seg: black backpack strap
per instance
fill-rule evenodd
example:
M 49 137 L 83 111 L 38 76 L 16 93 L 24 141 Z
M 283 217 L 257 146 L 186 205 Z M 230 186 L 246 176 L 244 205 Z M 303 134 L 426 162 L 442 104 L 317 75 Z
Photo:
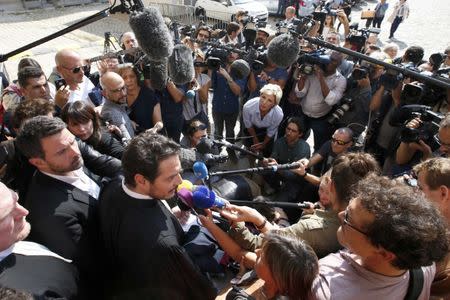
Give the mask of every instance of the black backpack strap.
M 410 277 L 409 279 L 409 283 L 407 293 L 404 299 L 407 300 L 417 300 L 422 291 L 424 282 L 424 275 L 422 270 L 419 266 L 419 268 L 409 270 Z

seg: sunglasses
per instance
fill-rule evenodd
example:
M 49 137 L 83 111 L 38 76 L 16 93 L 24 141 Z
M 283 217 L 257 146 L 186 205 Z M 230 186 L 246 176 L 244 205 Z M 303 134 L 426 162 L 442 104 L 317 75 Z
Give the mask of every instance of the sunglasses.
M 348 210 L 346 209 L 344 213 L 344 217 L 343 221 L 346 226 L 348 226 L 358 232 L 364 235 L 366 235 L 368 234 L 363 231 L 357 228 L 350 223 L 348 219 Z
M 332 137 L 331 139 L 332 141 L 333 142 L 341 146 L 345 145 L 351 142 L 352 141 L 344 141 L 336 139 Z
M 450 144 L 444 143 L 441 141 L 438 134 L 436 134 L 435 136 L 434 134 L 434 139 L 436 143 L 440 146 L 444 146 L 445 147 L 450 148 Z
M 72 68 L 68 68 L 63 66 L 63 68 L 68 69 L 66 70 L 71 70 L 72 73 L 75 74 L 79 73 L 82 69 L 84 73 L 85 72 L 89 69 L 89 66 L 87 65 L 82 65 L 84 66 L 79 66 Z

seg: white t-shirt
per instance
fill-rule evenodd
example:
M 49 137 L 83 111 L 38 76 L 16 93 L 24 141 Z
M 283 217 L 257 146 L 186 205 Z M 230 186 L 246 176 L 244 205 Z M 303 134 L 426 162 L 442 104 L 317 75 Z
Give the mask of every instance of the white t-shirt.
M 70 93 L 68 103 L 78 101 L 83 101 L 88 103 L 92 105 L 94 105 L 92 101 L 90 100 L 89 95 L 89 94 L 95 86 L 94 85 L 90 80 L 90 79 L 85 76 L 83 76 L 83 81 L 79 85 L 78 89 L 74 90 L 70 90 Z

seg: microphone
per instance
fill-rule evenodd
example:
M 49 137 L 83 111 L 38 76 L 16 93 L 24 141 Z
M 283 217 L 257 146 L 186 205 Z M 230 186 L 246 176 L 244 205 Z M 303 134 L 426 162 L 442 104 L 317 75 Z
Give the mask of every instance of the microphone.
M 298 54 L 300 50 L 298 39 L 294 36 L 290 34 L 282 34 L 272 39 L 268 46 L 267 55 L 269 60 L 279 67 L 286 68 L 292 65 L 297 59 Z
M 163 17 L 157 8 L 153 7 L 147 7 L 143 11 L 133 12 L 130 17 L 129 22 L 130 26 L 135 35 L 138 42 L 141 48 L 151 61 L 163 61 L 172 55 L 174 46 L 172 37 L 168 28 L 165 24 Z
M 151 82 L 151 86 L 155 89 L 159 90 L 163 90 L 166 87 L 168 78 L 167 69 L 167 58 L 166 60 L 160 61 L 152 61 L 150 64 L 148 69 L 149 75 Z
M 359 135 L 355 144 L 355 147 L 358 148 L 362 148 L 364 147 L 367 134 L 368 130 L 368 126 L 366 124 L 364 131 Z
M 238 79 L 238 80 L 242 79 L 247 78 L 250 73 L 250 65 L 245 60 L 241 59 L 237 59 L 231 64 L 230 69 L 230 75 L 234 78 Z
M 194 205 L 193 200 L 193 193 L 189 190 L 186 188 L 182 188 L 177 191 L 177 195 L 180 200 L 187 206 L 192 209 Z
M 243 147 L 238 147 L 240 146 L 231 143 L 225 140 L 212 140 L 205 138 L 203 138 L 201 139 L 210 140 L 205 142 L 206 144 L 207 145 L 201 147 L 205 147 L 211 143 L 221 146 L 224 146 L 231 149 L 250 155 L 259 159 L 262 159 L 263 157 L 262 155 L 258 154 L 246 149 L 243 145 Z
M 209 178 L 208 169 L 204 162 L 198 161 L 194 163 L 193 168 L 194 175 L 198 178 L 202 180 L 207 179 Z
M 247 201 L 241 200 L 228 200 L 231 204 L 242 205 L 256 205 L 254 204 L 260 205 L 264 205 L 283 208 L 292 208 L 307 209 L 311 208 L 309 204 L 301 203 L 281 202 L 270 202 L 272 201 L 262 202 Z M 312 208 L 316 209 L 320 208 L 320 204 L 315 204 Z
M 212 176 L 231 175 L 235 174 L 248 173 L 270 172 L 275 172 L 283 170 L 296 169 L 300 167 L 302 163 L 296 162 L 295 163 L 285 164 L 266 166 L 268 167 L 259 167 L 244 169 L 236 170 L 222 171 L 212 172 L 208 175 Z
M 168 64 L 169 76 L 176 85 L 182 85 L 190 82 L 194 79 L 195 73 L 194 65 L 193 61 L 192 52 L 190 48 L 183 44 L 178 44 L 174 47 L 172 55 L 169 57 Z
M 193 193 L 193 203 L 195 207 L 203 209 L 209 208 L 213 207 L 222 208 L 226 205 L 226 202 L 221 198 L 217 196 L 216 195 L 214 191 L 208 189 L 207 187 L 203 186 L 199 186 Z

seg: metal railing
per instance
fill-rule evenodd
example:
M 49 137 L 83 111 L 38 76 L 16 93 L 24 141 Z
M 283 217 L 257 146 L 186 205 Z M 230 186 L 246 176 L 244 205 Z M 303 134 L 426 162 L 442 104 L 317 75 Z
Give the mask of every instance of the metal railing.
M 225 23 L 231 21 L 231 14 L 229 17 L 227 13 L 221 12 L 208 10 L 206 13 L 206 17 L 200 17 L 196 16 L 195 11 L 195 6 L 191 4 L 195 3 L 195 0 L 173 1 L 170 3 L 158 1 L 151 0 L 147 2 L 149 6 L 153 6 L 158 8 L 163 16 L 171 19 L 171 21 L 175 21 L 183 25 L 196 25 L 203 21 L 209 26 L 216 28 L 223 28 Z M 172 2 L 177 2 L 180 4 L 174 3 Z M 179 3 L 183 1 L 183 4 Z

